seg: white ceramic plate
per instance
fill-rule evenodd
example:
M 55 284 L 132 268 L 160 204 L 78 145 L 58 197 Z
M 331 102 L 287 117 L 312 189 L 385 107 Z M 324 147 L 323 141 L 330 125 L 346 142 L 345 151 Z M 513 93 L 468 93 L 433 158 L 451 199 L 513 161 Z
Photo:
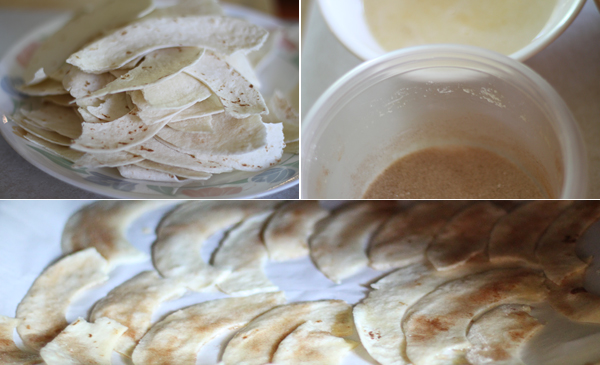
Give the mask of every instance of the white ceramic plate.
M 281 191 L 299 183 L 299 155 L 284 154 L 279 164 L 266 170 L 255 172 L 246 172 L 238 171 L 215 175 L 207 181 L 184 181 L 176 183 L 152 182 L 123 178 L 116 169 L 110 168 L 91 169 L 83 168 L 73 168 L 72 163 L 58 156 L 41 149 L 13 132 L 15 125 L 9 120 L 10 116 L 27 98 L 15 90 L 14 86 L 22 83 L 23 61 L 30 47 L 58 29 L 65 21 L 65 17 L 60 17 L 31 31 L 9 50 L 0 63 L 0 112 L 2 119 L 0 126 L 0 133 L 16 152 L 35 166 L 54 177 L 80 188 L 96 193 L 117 198 L 180 198 L 184 199 L 197 198 L 253 198 Z M 262 83 L 262 94 L 270 96 L 276 88 L 286 93 L 297 85 L 299 77 L 299 52 L 296 43 L 285 37 L 277 45 L 274 53 L 258 71 L 258 75 Z M 242 7 L 227 5 L 224 9 L 228 15 L 246 19 L 271 31 L 287 25 L 275 18 Z

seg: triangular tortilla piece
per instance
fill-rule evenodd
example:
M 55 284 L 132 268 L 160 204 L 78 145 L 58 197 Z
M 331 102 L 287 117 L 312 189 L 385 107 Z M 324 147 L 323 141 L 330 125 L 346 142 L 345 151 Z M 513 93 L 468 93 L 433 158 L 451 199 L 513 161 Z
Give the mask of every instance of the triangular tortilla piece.
M 222 270 L 204 262 L 200 254 L 201 247 L 211 235 L 223 229 L 239 222 L 249 216 L 272 209 L 278 203 L 271 201 L 207 201 L 205 202 L 192 202 L 182 205 L 165 216 L 157 230 L 157 238 L 152 247 L 152 256 L 155 267 L 164 277 L 179 278 L 184 281 L 187 287 L 195 291 L 200 291 L 220 281 L 228 274 L 228 270 Z
M 79 49 L 94 36 L 103 31 L 125 24 L 151 11 L 154 3 L 150 0 L 137 0 L 124 2 L 120 0 L 114 0 L 109 2 L 105 2 L 90 12 L 81 13 L 73 18 L 59 30 L 47 39 L 35 53 L 24 71 L 24 79 L 27 84 L 38 83 L 60 68 L 71 54 Z
M 74 107 L 73 103 L 74 99 L 70 94 L 65 94 L 63 95 L 53 95 L 45 96 L 43 100 L 54 104 L 59 106 L 68 107 Z
M 31 96 L 48 96 L 65 95 L 70 93 L 63 86 L 62 82 L 50 79 L 47 79 L 35 85 L 22 85 L 16 88 L 22 93 Z
M 256 318 L 243 328 L 230 340 L 225 349 L 222 360 L 227 365 L 233 364 L 258 365 L 270 363 L 279 345 L 289 333 L 305 322 L 309 321 L 330 323 L 330 334 L 337 337 L 350 336 L 353 332 L 351 306 L 340 300 L 323 300 L 308 302 L 298 302 L 280 306 L 270 310 Z
M 225 61 L 230 65 L 237 71 L 249 82 L 256 87 L 260 89 L 261 85 L 260 81 L 257 75 L 246 54 L 240 51 L 225 57 Z
M 229 17 L 211 16 L 183 16 L 185 17 L 148 18 L 121 28 L 99 40 L 90 44 L 72 55 L 67 59 L 67 63 L 74 65 L 87 72 L 94 73 L 99 73 L 118 68 L 133 59 L 154 50 L 176 46 L 203 47 L 226 55 L 242 50 L 247 52 L 259 48 L 267 37 L 268 32 L 262 28 L 243 20 Z
M 527 203 L 515 209 L 506 215 L 499 219 L 491 233 L 488 249 L 489 260 L 493 263 L 518 262 L 535 266 L 538 262 L 535 252 L 536 245 L 540 238 L 546 230 L 564 209 L 568 207 L 572 202 L 555 200 L 551 201 L 545 201 L 541 200 Z
M 114 94 L 103 96 L 104 101 L 97 106 L 90 106 L 86 107 L 87 111 L 102 122 L 110 122 L 120 118 L 131 112 L 134 108 L 131 107 L 129 97 L 126 93 L 122 93 L 118 94 Z
M 213 266 L 227 270 L 231 270 L 230 274 L 216 285 L 221 291 L 230 295 L 249 295 L 264 292 L 275 291 L 279 288 L 268 279 L 263 267 L 268 259 L 268 254 L 261 237 L 262 229 L 273 211 L 268 211 L 247 218 L 238 225 L 227 232 L 213 257 Z
M 163 302 L 179 298 L 185 294 L 186 290 L 182 283 L 176 280 L 162 278 L 154 271 L 144 271 L 116 287 L 108 293 L 106 297 L 98 301 L 94 306 L 90 315 L 90 320 L 95 322 L 103 316 L 117 321 L 128 328 L 124 335 L 120 338 L 115 348 L 117 352 L 130 357 L 137 343 L 151 326 L 152 315 Z
M 467 337 L 472 346 L 468 351 L 466 357 L 470 364 L 477 365 L 489 364 L 506 365 L 520 365 L 524 364 L 520 359 L 519 354 L 526 343 L 543 328 L 542 324 L 528 313 L 533 309 L 529 306 L 517 305 L 505 305 L 496 308 L 484 314 L 474 322 L 468 332 Z
M 39 108 L 32 110 L 20 109 L 20 113 L 26 118 L 33 122 L 41 128 L 53 131 L 72 139 L 78 138 L 81 134 L 81 120 L 73 108 L 57 106 L 52 104 L 42 104 Z
M 425 251 L 440 229 L 457 213 L 469 203 L 462 201 L 430 201 L 416 204 L 394 215 L 379 229 L 371 240 L 368 251 L 370 266 L 377 270 L 385 271 L 393 268 L 397 268 L 424 261 L 425 257 Z
M 70 146 L 72 141 L 71 138 L 66 137 L 58 133 L 44 129 L 38 127 L 31 122 L 26 120 L 22 115 L 16 114 L 10 117 L 12 121 L 20 127 L 31 134 L 39 138 L 56 145 L 63 146 Z
M 208 86 L 220 99 L 227 113 L 232 115 L 237 118 L 245 118 L 257 114 L 268 114 L 267 106 L 262 96 L 256 87 L 243 77 L 239 72 L 234 69 L 218 55 L 213 52 L 207 50 L 201 58 L 200 61 L 184 70 L 184 72 L 196 78 Z
M 284 292 L 257 294 L 256 295 L 238 298 L 229 298 L 207 301 L 176 311 L 154 325 L 142 339 L 132 355 L 134 364 L 152 365 L 167 364 L 195 364 L 197 354 L 204 345 L 219 334 L 228 330 L 234 330 L 245 325 L 254 318 L 275 306 L 285 303 Z
M 100 318 L 94 323 L 89 323 L 82 318 L 79 318 L 67 327 L 53 340 L 47 345 L 41 349 L 40 354 L 47 365 L 76 365 L 83 364 L 106 365 L 111 365 L 111 358 L 114 347 L 121 336 L 128 328 L 114 320 L 106 318 Z
M 489 202 L 481 202 L 472 205 L 459 212 L 439 231 L 436 237 L 427 248 L 426 253 L 428 259 L 435 266 L 437 270 L 446 270 L 454 268 L 463 264 L 474 257 L 485 257 L 492 229 L 497 221 L 506 214 L 505 210 Z
M 308 244 L 308 238 L 312 233 L 316 223 L 327 216 L 329 212 L 321 207 L 318 201 L 294 201 L 282 206 L 277 210 L 269 221 L 263 233 L 264 242 L 269 254 L 269 258 L 274 261 L 281 261 L 295 259 L 308 255 L 309 251 Z
M 145 87 L 141 90 L 145 99 L 153 108 L 162 109 L 176 109 L 188 107 L 195 103 L 205 100 L 212 95 L 211 90 L 201 82 L 185 73 L 178 73 L 172 77 L 154 84 Z
M 54 153 L 63 158 L 71 162 L 74 162 L 86 155 L 79 151 L 74 150 L 68 147 L 55 144 L 47 141 L 27 132 L 25 132 L 24 138 L 38 145 L 47 151 Z
M 213 132 L 214 130 L 212 123 L 212 115 L 208 115 L 202 117 L 189 119 L 175 122 L 171 122 L 167 124 L 170 128 L 180 131 L 187 132 Z
M 80 158 L 75 160 L 74 167 L 99 168 L 104 167 L 117 167 L 137 163 L 143 161 L 144 157 L 123 151 L 112 153 L 85 153 Z M 80 151 L 71 150 L 78 153 Z
M 362 269 L 367 267 L 368 259 L 366 252 L 366 246 L 372 234 L 384 221 L 390 217 L 393 211 L 389 206 L 370 202 L 363 202 L 349 205 L 341 208 L 328 217 L 318 222 L 315 227 L 313 235 L 309 238 L 310 255 L 317 268 L 328 278 L 337 283 L 355 274 Z
M 407 341 L 406 352 L 410 361 L 416 365 L 426 364 L 433 365 L 465 362 L 466 353 L 470 345 L 467 334 L 471 321 L 493 308 L 505 304 L 529 304 L 541 302 L 547 298 L 547 290 L 544 284 L 545 279 L 542 273 L 527 269 L 498 269 L 472 275 L 443 284 L 424 297 L 408 309 L 402 321 L 402 327 Z
M 176 175 L 176 176 L 195 180 L 206 180 L 213 176 L 211 174 L 206 172 L 198 171 L 193 170 L 179 167 L 166 165 L 152 161 L 145 160 L 138 162 L 134 164 L 145 169 L 156 170 L 164 173 Z
M 180 180 L 174 175 L 154 170 L 147 169 L 134 165 L 125 165 L 123 166 L 117 166 L 118 170 L 122 177 L 130 179 L 150 181 L 173 182 L 179 182 Z
M 578 201 L 562 212 L 546 231 L 538 243 L 536 250 L 536 255 L 547 277 L 558 286 L 568 286 L 572 285 L 579 286 L 583 282 L 583 278 L 585 271 L 589 264 L 581 260 L 577 255 L 575 250 L 577 242 L 583 233 L 585 233 L 590 226 L 600 219 L 600 202 L 596 201 Z
M 64 257 L 46 269 L 35 281 L 17 308 L 17 318 L 24 320 L 17 328 L 19 334 L 25 345 L 32 350 L 39 350 L 50 341 L 68 325 L 65 316 L 71 300 L 80 292 L 88 288 L 102 283 L 108 279 L 108 262 L 92 247 Z
M 17 347 L 13 339 L 14 329 L 21 323 L 20 319 L 11 318 L 0 315 L 0 363 L 4 364 L 19 365 L 33 365 L 40 364 L 44 361 L 37 354 L 26 352 Z

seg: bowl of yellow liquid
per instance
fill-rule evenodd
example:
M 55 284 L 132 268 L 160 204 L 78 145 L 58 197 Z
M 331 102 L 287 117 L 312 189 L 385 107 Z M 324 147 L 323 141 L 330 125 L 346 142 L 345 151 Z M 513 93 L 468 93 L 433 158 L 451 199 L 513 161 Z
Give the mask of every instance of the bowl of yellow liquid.
M 364 63 L 341 78 L 324 93 L 304 119 L 302 127 L 301 197 L 312 199 L 356 199 L 361 198 L 430 199 L 458 198 L 483 199 L 585 198 L 587 194 L 587 155 L 578 125 L 565 103 L 545 80 L 524 64 L 501 54 L 477 47 L 456 45 L 426 45 L 398 50 Z
M 575 18 L 585 3 L 585 0 L 416 0 L 319 0 L 321 10 L 331 30 L 346 47 L 361 59 L 368 60 L 397 49 L 426 44 L 459 44 L 476 46 L 493 50 L 521 61 L 525 60 L 540 51 L 560 35 Z

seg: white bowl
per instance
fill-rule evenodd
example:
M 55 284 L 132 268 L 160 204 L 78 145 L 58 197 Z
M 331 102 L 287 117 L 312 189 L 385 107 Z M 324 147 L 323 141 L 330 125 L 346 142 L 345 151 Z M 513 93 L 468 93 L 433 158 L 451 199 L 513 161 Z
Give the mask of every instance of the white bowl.
M 363 0 L 319 0 L 320 8 L 329 27 L 343 45 L 358 57 L 364 60 L 372 59 L 387 53 L 377 42 L 371 34 L 369 30 L 363 14 Z M 558 0 L 555 8 L 547 24 L 533 41 L 520 50 L 510 55 L 510 57 L 520 61 L 524 61 L 539 52 L 558 37 L 572 22 L 585 4 L 585 0 Z

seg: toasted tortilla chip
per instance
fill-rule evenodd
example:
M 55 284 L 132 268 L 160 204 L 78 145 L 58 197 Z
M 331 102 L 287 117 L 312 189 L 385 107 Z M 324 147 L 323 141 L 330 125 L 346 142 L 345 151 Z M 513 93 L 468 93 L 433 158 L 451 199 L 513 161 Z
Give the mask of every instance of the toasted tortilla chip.
M 11 115 L 11 120 L 13 121 L 20 127 L 29 133 L 41 139 L 56 145 L 63 146 L 70 146 L 72 141 L 71 138 L 66 137 L 58 133 L 44 129 L 38 127 L 31 122 L 26 120 L 23 116 L 19 114 Z
M 280 207 L 274 214 L 265 228 L 263 236 L 265 245 L 268 251 L 269 258 L 274 261 L 281 261 L 299 258 L 308 255 L 309 251 L 308 246 L 308 238 L 312 233 L 316 223 L 327 216 L 329 212 L 321 207 L 318 201 L 294 201 Z
M 133 59 L 154 50 L 176 46 L 202 47 L 227 55 L 242 50 L 247 52 L 259 48 L 267 37 L 268 32 L 262 28 L 243 20 L 228 17 L 210 16 L 188 16 L 186 17 L 148 18 L 124 27 L 76 52 L 67 59 L 67 63 L 74 65 L 87 72 L 94 73 L 99 73 L 118 68 Z
M 485 257 L 492 229 L 497 221 L 506 214 L 505 210 L 489 202 L 481 202 L 472 205 L 466 208 L 454 216 L 438 233 L 436 237 L 428 247 L 426 252 L 427 257 L 437 270 L 446 270 L 454 268 L 463 264 L 474 257 Z
M 108 262 L 92 247 L 73 254 L 66 256 L 46 269 L 35 281 L 17 308 L 17 318 L 24 320 L 17 328 L 23 342 L 28 348 L 38 351 L 49 342 L 68 325 L 65 316 L 68 307 L 73 297 L 80 292 L 92 286 L 100 284 L 108 279 Z
M 66 94 L 62 95 L 53 95 L 45 96 L 43 100 L 54 104 L 60 106 L 67 107 L 71 107 L 75 106 L 71 103 L 75 100 L 74 99 L 70 94 Z
M 159 171 L 142 168 L 138 166 L 134 165 L 125 165 L 123 166 L 119 166 L 117 167 L 120 174 L 125 178 L 140 180 L 154 181 L 169 182 L 178 182 L 180 181 L 176 176 Z
M 33 110 L 20 109 L 20 113 L 26 118 L 41 128 L 53 131 L 72 139 L 78 138 L 81 134 L 81 120 L 73 108 L 59 106 L 45 103 L 38 108 Z
M 210 115 L 197 118 L 193 118 L 181 121 L 171 122 L 167 124 L 170 128 L 181 131 L 186 132 L 210 132 L 214 131 L 212 124 L 212 116 Z
M 64 95 L 69 93 L 63 86 L 62 82 L 51 79 L 47 79 L 35 85 L 22 85 L 16 88 L 22 93 L 31 96 L 45 96 L 60 95 Z
M 26 352 L 18 348 L 15 344 L 13 338 L 14 329 L 20 324 L 21 320 L 0 315 L 0 363 L 4 364 L 19 365 L 33 365 L 42 363 L 42 360 L 39 355 Z
M 58 145 L 47 141 L 27 132 L 25 133 L 24 138 L 38 145 L 44 149 L 61 157 L 71 162 L 74 162 L 86 155 L 83 152 L 77 151 L 65 146 Z
M 258 294 L 241 298 L 228 298 L 209 301 L 194 305 L 175 312 L 153 326 L 142 339 L 132 355 L 134 364 L 154 365 L 165 364 L 195 364 L 197 354 L 204 345 L 222 332 L 239 328 L 245 325 L 254 318 L 275 306 L 283 304 L 286 300 L 282 291 L 276 293 Z
M 153 313 L 163 302 L 181 297 L 186 291 L 182 283 L 176 280 L 161 278 L 155 271 L 144 271 L 113 289 L 108 293 L 106 297 L 98 301 L 94 306 L 90 316 L 92 322 L 104 317 L 115 320 L 124 325 L 128 328 L 124 335 L 120 338 L 115 348 L 118 352 L 130 357 L 137 343 L 151 326 L 151 318 Z
M 257 87 L 252 84 L 230 65 L 213 52 L 207 50 L 201 58 L 199 62 L 185 69 L 184 72 L 196 78 L 208 86 L 220 99 L 226 111 L 233 116 L 237 118 L 245 118 L 257 114 L 267 114 L 268 112 L 265 102 Z
M 225 293 L 232 295 L 247 295 L 278 290 L 277 286 L 268 279 L 263 267 L 268 259 L 268 254 L 261 237 L 262 229 L 273 211 L 267 211 L 247 218 L 235 227 L 228 231 L 213 257 L 213 265 L 218 268 L 222 268 L 226 270 L 231 270 L 230 274 L 217 284 L 218 288 Z M 240 252 L 245 253 L 240 256 Z
M 176 109 L 188 107 L 195 103 L 205 100 L 212 95 L 211 90 L 201 82 L 185 73 L 179 73 L 173 77 L 145 87 L 142 90 L 145 100 L 154 108 L 163 109 Z
M 543 283 L 545 279 L 542 273 L 527 269 L 499 269 L 472 275 L 441 285 L 409 308 L 402 321 L 402 327 L 407 340 L 406 352 L 411 362 L 416 365 L 425 364 L 430 365 L 456 363 L 464 362 L 469 345 L 467 333 L 471 321 L 491 309 L 500 305 L 516 303 L 523 304 L 539 303 L 547 298 L 547 290 Z
M 133 164 L 143 161 L 144 157 L 123 151 L 112 153 L 97 153 L 99 154 L 87 153 L 83 154 L 80 158 L 75 161 L 74 167 L 98 168 L 103 167 L 116 167 Z M 80 152 L 78 151 L 72 150 L 75 152 Z
M 125 93 L 121 93 L 119 94 L 114 94 L 103 96 L 104 101 L 97 106 L 90 106 L 86 107 L 86 110 L 101 122 L 110 122 L 123 117 L 134 109 L 131 105 L 130 97 Z
M 154 170 L 169 174 L 175 175 L 179 177 L 196 180 L 206 180 L 210 178 L 212 174 L 206 172 L 193 170 L 179 167 L 166 165 L 152 161 L 145 160 L 138 162 L 134 165 L 147 169 Z
M 164 277 L 179 278 L 184 281 L 186 286 L 192 290 L 198 291 L 217 283 L 225 277 L 229 272 L 205 263 L 200 255 L 200 250 L 205 241 L 212 235 L 220 230 L 239 222 L 247 217 L 273 208 L 278 203 L 271 201 L 207 201 L 205 202 L 192 202 L 182 205 L 165 216 L 157 230 L 157 239 L 152 247 L 152 256 L 155 267 Z
M 257 365 L 270 363 L 280 343 L 284 340 L 286 336 L 299 326 L 308 321 L 328 323 L 330 327 L 328 332 L 332 335 L 338 337 L 350 336 L 353 332 L 351 308 L 346 302 L 339 300 L 321 300 L 323 301 L 301 302 L 293 303 L 277 307 L 259 316 L 239 331 L 228 343 L 223 355 L 222 360 L 226 365 L 235 364 Z
M 94 323 L 89 323 L 82 318 L 79 318 L 67 327 L 53 340 L 40 351 L 40 354 L 46 363 L 48 365 L 83 364 L 111 365 L 111 358 L 113 349 L 121 336 L 128 328 L 114 320 L 106 318 L 100 318 Z
M 33 84 L 41 82 L 49 75 L 60 69 L 71 54 L 79 49 L 94 36 L 101 32 L 123 25 L 152 10 L 154 3 L 150 0 L 137 0 L 124 2 L 120 0 L 114 0 L 102 4 L 92 11 L 87 13 L 81 13 L 73 18 L 64 26 L 46 40 L 34 54 L 24 73 L 25 84 Z

